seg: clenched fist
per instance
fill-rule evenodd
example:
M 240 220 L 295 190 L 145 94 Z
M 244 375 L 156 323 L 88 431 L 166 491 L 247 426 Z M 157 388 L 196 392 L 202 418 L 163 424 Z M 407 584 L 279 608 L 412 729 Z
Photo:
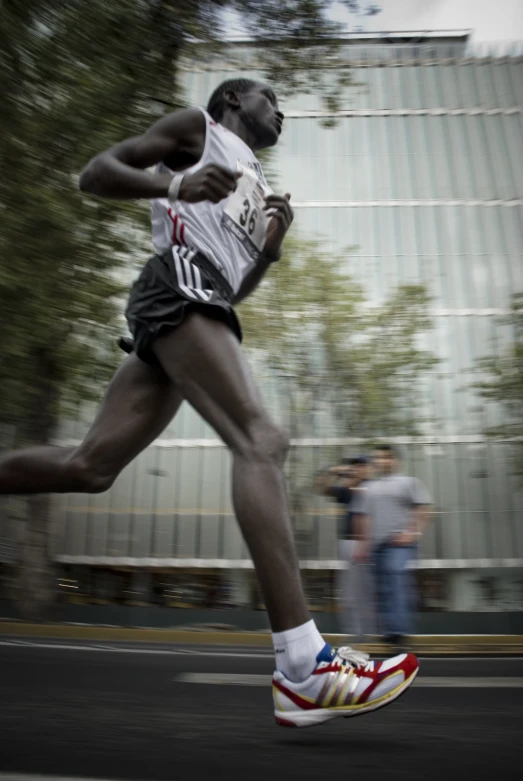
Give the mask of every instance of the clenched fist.
M 190 203 L 195 203 L 206 201 L 217 203 L 229 196 L 236 188 L 238 179 L 243 175 L 238 172 L 234 172 L 224 167 L 212 163 L 204 166 L 194 173 L 185 175 L 180 186 L 178 200 Z

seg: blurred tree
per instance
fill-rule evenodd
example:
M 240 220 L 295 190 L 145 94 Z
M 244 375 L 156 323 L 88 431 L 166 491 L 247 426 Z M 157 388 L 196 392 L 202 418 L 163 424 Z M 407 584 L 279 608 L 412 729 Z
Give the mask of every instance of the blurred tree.
M 477 361 L 475 371 L 483 377 L 471 385 L 487 401 L 497 404 L 504 412 L 504 420 L 502 424 L 487 430 L 488 435 L 498 438 L 512 440 L 515 471 L 523 485 L 523 292 L 513 295 L 510 313 L 499 320 L 502 324 L 510 326 L 513 331 L 513 341 L 500 353 L 483 357 Z
M 118 298 L 123 288 L 117 274 L 138 233 L 132 227 L 146 212 L 132 204 L 117 205 L 81 198 L 77 188 L 77 172 L 91 155 L 150 121 L 145 112 L 146 90 L 158 78 L 158 91 L 164 82 L 163 67 L 169 69 L 171 40 L 159 34 L 157 47 L 164 65 L 142 50 L 140 4 L 116 3 L 110 8 L 102 3 L 61 2 L 4 3 L 0 20 L 0 95 L 3 107 L 2 132 L 0 139 L 0 208 L 2 212 L 0 286 L 2 345 L 0 364 L 1 403 L 0 420 L 16 425 L 18 443 L 49 441 L 61 409 L 81 399 L 96 397 L 116 363 L 113 337 L 120 310 Z M 30 500 L 17 590 L 24 614 L 36 617 L 51 599 L 54 588 L 47 555 L 48 497 L 34 497 Z M 172 77 L 163 89 L 172 91 Z
M 141 131 L 159 115 L 183 103 L 178 84 L 178 66 L 184 57 L 198 57 L 204 64 L 220 46 L 229 23 L 226 11 L 238 14 L 246 32 L 252 36 L 260 67 L 283 89 L 321 92 L 328 108 L 337 109 L 344 85 L 351 83 L 349 66 L 340 62 L 338 36 L 345 28 L 327 18 L 330 0 L 142 0 L 3 0 L 0 4 L 0 97 L 2 108 L 2 132 L 0 136 L 0 210 L 3 218 L 0 236 L 1 387 L 0 424 L 16 426 L 18 442 L 47 442 L 53 435 L 61 410 L 98 394 L 116 362 L 113 336 L 118 326 L 123 267 L 141 247 L 140 225 L 147 219 L 147 208 L 133 204 L 98 201 L 81 197 L 77 189 L 77 173 L 92 155 L 127 136 Z M 32 498 L 19 581 L 21 602 L 26 615 L 40 616 L 52 593 L 52 578 L 46 551 L 48 504 L 44 498 Z
M 431 329 L 430 298 L 424 286 L 404 285 L 394 289 L 380 306 L 370 306 L 363 288 L 352 280 L 347 270 L 347 251 L 344 258 L 326 253 L 324 244 L 288 237 L 283 258 L 254 294 L 239 308 L 247 348 L 258 354 L 280 385 L 286 406 L 284 416 L 291 438 L 310 437 L 325 426 L 316 423 L 315 416 L 329 416 L 334 437 L 354 437 L 369 441 L 381 437 L 418 435 L 425 421 L 421 380 L 439 359 L 420 347 L 420 336 Z M 291 503 L 295 521 L 311 506 L 311 466 L 301 462 L 300 448 L 292 448 L 289 460 L 289 472 Z
M 307 436 L 313 425 L 311 416 L 325 405 L 333 414 L 337 436 L 351 436 L 370 440 L 381 436 L 418 435 L 425 419 L 421 402 L 418 383 L 439 359 L 418 345 L 419 336 L 431 329 L 430 298 L 424 286 L 404 285 L 395 288 L 380 306 L 369 305 L 363 287 L 353 281 L 347 270 L 347 257 L 327 255 L 321 243 L 288 237 L 283 258 L 254 294 L 240 308 L 246 346 L 261 353 L 264 361 L 278 377 L 288 380 L 295 393 L 287 401 L 293 405 L 289 418 L 293 436 Z

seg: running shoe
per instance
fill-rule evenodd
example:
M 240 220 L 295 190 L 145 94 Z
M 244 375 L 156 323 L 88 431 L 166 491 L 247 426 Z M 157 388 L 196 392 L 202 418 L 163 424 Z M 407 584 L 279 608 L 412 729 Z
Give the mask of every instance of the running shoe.
M 337 717 L 350 717 L 379 709 L 397 699 L 413 682 L 419 669 L 419 662 L 413 654 L 401 654 L 381 662 L 371 661 L 368 655 L 345 646 L 336 650 L 327 643 L 318 655 L 316 667 L 307 679 L 298 683 L 290 681 L 279 670 L 274 673 L 272 685 L 276 721 L 280 726 L 304 727 L 317 725 Z

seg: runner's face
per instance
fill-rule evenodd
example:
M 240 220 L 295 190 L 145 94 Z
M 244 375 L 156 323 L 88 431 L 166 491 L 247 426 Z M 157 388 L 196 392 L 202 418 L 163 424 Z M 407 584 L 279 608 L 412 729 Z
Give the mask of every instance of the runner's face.
M 274 146 L 277 142 L 281 132 L 284 115 L 279 109 L 277 97 L 271 88 L 263 84 L 258 84 L 241 97 L 241 112 L 242 120 L 247 130 L 253 134 L 256 140 L 258 149 Z

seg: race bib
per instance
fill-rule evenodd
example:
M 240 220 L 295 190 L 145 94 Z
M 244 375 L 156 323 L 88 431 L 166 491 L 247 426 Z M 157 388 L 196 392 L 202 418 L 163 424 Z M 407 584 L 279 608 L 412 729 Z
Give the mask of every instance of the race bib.
M 238 163 L 238 169 L 242 174 L 237 183 L 237 190 L 230 196 L 222 218 L 222 223 L 226 229 L 232 232 L 243 245 L 248 254 L 255 260 L 259 257 L 265 245 L 267 234 L 269 215 L 264 209 L 266 196 L 272 191 L 260 181 L 255 171 L 246 166 Z

